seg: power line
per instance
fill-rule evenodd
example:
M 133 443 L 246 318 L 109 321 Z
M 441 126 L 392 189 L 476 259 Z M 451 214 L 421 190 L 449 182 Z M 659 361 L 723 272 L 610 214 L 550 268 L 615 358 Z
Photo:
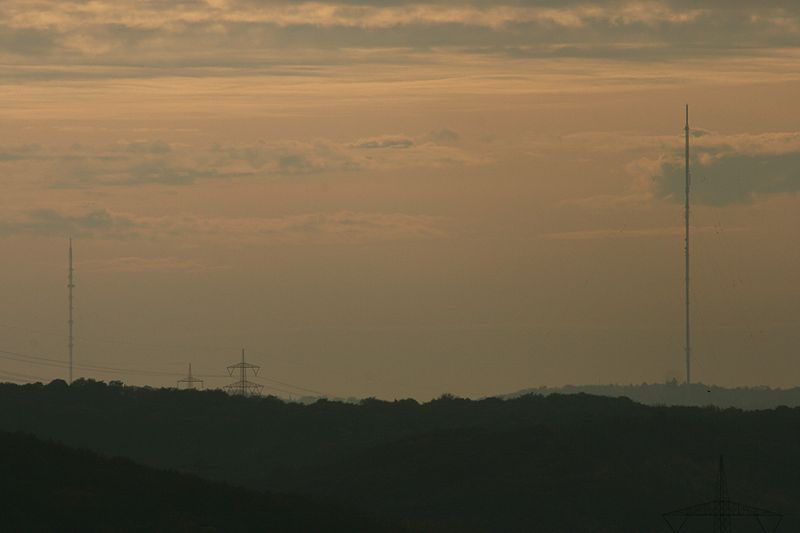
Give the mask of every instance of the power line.
M 191 364 L 189 364 L 188 371 L 188 376 L 181 379 L 177 380 L 177 388 L 194 389 L 198 387 L 201 388 L 203 387 L 204 380 L 193 377 L 192 372 Z
M 301 391 L 319 395 L 322 396 L 327 396 L 327 394 L 322 392 L 294 385 L 284 382 L 267 378 L 261 378 L 261 379 L 282 385 Z
M 2 383 L 27 384 L 34 383 L 34 381 L 27 379 L 10 377 L 0 373 L 0 378 L 2 378 L 1 384 Z
M 306 392 L 322 396 L 329 396 L 327 393 L 320 391 L 296 385 L 287 382 L 271 379 L 259 375 L 259 379 L 294 389 L 298 391 Z M 230 377 L 230 375 L 216 374 L 196 374 L 196 376 L 207 378 L 225 378 Z M 278 390 L 282 390 L 275 387 L 269 387 Z M 289 390 L 285 392 L 291 393 Z
M 82 336 L 77 334 L 73 339 L 87 343 L 101 343 L 106 344 L 135 346 L 147 348 L 157 348 L 167 350 L 183 350 L 206 351 L 222 351 L 231 349 L 231 347 L 192 346 L 188 345 L 152 343 L 115 339 Z M 19 325 L 4 323 L 0 323 L 0 328 L 15 329 L 35 333 L 61 337 L 64 333 L 54 328 L 47 329 L 41 328 L 33 328 Z
M 24 326 L 15 325 L 4 323 L 0 323 L 0 328 L 15 329 L 41 334 L 62 336 L 63 334 L 61 330 L 57 330 L 53 328 L 49 329 L 44 329 L 32 328 Z
M 0 373 L 4 378 L 8 378 L 14 381 L 31 383 L 39 381 L 40 382 L 44 382 L 46 379 L 26 374 L 21 374 L 3 370 L 5 371 L 0 371 Z
M 175 378 L 182 375 L 177 372 L 158 371 L 85 364 L 75 365 L 75 368 L 97 373 L 144 375 Z M 55 368 L 67 368 L 68 364 L 62 360 L 20 352 L 0 349 L 0 359 L 2 359 Z M 311 389 L 272 379 L 262 378 L 268 381 L 301 391 L 307 392 L 321 396 L 328 396 L 325 393 Z M 261 387 L 289 394 L 294 392 L 279 387 L 256 384 Z M 230 375 L 214 374 L 192 374 L 193 377 L 199 377 L 226 378 Z M 36 381 L 46 381 L 45 379 L 35 376 L 27 376 Z M 239 365 L 231 365 L 237 367 Z
M 0 350 L 0 358 L 35 364 L 60 368 L 67 368 L 68 364 L 61 360 L 44 357 L 12 351 L 4 350 Z M 125 373 L 145 375 L 164 376 L 174 377 L 181 374 L 174 372 L 169 372 L 145 370 L 140 370 L 128 368 L 110 367 L 98 365 L 83 364 L 81 365 L 75 365 L 77 368 L 91 371 L 113 373 Z
M 223 387 L 228 393 L 244 396 L 259 396 L 263 385 L 247 380 L 248 371 L 252 372 L 253 376 L 257 376 L 261 366 L 250 364 L 245 361 L 245 349 L 241 350 L 241 362 L 227 367 L 230 376 L 233 376 L 238 369 L 239 377 L 238 381 L 227 385 Z
M 322 396 L 330 396 L 327 393 L 317 390 L 312 389 L 305 387 L 300 386 L 287 382 L 273 379 L 262 376 L 259 376 L 259 379 L 288 387 L 295 389 L 299 391 L 306 392 Z M 201 377 L 220 377 L 224 378 L 229 376 L 224 375 L 208 374 L 202 374 Z
M 69 237 L 68 257 L 68 359 L 66 363 L 60 359 L 0 349 L 0 358 L 8 360 L 57 368 L 68 368 L 68 384 L 73 382 L 73 372 L 75 367 L 91 372 L 175 377 L 178 373 L 115 367 L 89 364 L 74 365 L 74 347 L 76 338 L 74 334 L 74 317 L 75 311 L 73 289 L 75 288 L 72 238 Z M 257 395 L 264 386 L 260 384 L 251 382 L 246 379 L 247 371 L 252 371 L 256 376 L 260 367 L 245 362 L 244 351 L 242 349 L 242 362 L 228 367 L 229 375 L 233 375 L 234 370 L 240 369 L 240 380 L 223 388 L 230 391 L 235 389 L 240 395 Z M 167 345 L 103 339 L 81 339 L 85 341 L 162 348 Z M 202 384 L 204 380 L 194 378 L 190 364 L 188 377 L 177 380 L 178 387 L 182 384 L 188 388 L 193 388 L 197 384 Z M 301 391 L 325 396 L 324 393 L 277 380 L 268 380 L 275 383 Z M 0 327 L 32 331 L 37 333 L 54 334 L 56 330 L 35 329 L 0 323 Z M 291 395 L 293 392 L 277 387 L 268 387 Z M 169 349 L 174 350 L 176 346 L 169 346 Z M 185 348 L 194 350 L 198 347 Z M 30 376 L 39 381 L 38 377 Z M 9 373 L 9 377 L 15 374 Z

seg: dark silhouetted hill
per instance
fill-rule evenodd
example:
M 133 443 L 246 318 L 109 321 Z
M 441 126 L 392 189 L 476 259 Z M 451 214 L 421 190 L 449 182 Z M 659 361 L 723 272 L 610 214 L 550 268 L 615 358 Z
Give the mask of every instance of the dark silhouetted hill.
M 339 494 L 351 495 L 345 500 L 388 516 L 413 517 L 425 524 L 466 532 L 523 531 L 552 532 L 668 532 L 659 518 L 661 513 L 712 499 L 715 493 L 717 450 L 727 451 L 731 492 L 736 500 L 787 513 L 796 513 L 800 499 L 800 464 L 792 441 L 776 442 L 759 431 L 768 427 L 779 432 L 780 418 L 740 427 L 735 416 L 700 416 L 691 423 L 669 415 L 647 419 L 598 419 L 571 425 L 557 424 L 509 429 L 464 428 L 428 433 L 383 444 L 328 465 L 301 468 L 282 477 L 296 482 L 285 487 L 336 500 Z M 692 522 L 683 532 L 711 531 L 710 522 Z M 783 531 L 797 531 L 800 524 L 795 515 L 786 517 Z M 753 520 L 740 524 L 736 531 L 761 531 Z M 789 433 L 798 437 L 796 428 Z
M 714 406 L 722 408 L 731 407 L 748 410 L 757 410 L 770 409 L 781 406 L 800 407 L 800 387 L 785 389 L 775 389 L 768 387 L 751 387 L 729 388 L 697 383 L 689 385 L 679 384 L 674 380 L 672 382 L 634 385 L 589 385 L 554 387 L 543 387 L 528 389 L 502 396 L 508 399 L 533 394 L 541 395 L 558 394 L 587 394 L 612 397 L 627 397 L 641 404 L 656 406 Z
M 275 398 L 236 398 L 217 391 L 183 391 L 115 386 L 80 380 L 70 387 L 58 382 L 47 385 L 0 385 L 0 429 L 21 430 L 76 446 L 128 458 L 157 468 L 170 468 L 257 489 L 308 494 L 322 501 L 351 505 L 423 531 L 650 532 L 665 531 L 659 513 L 712 498 L 718 455 L 727 455 L 732 496 L 751 504 L 788 513 L 782 531 L 800 531 L 795 513 L 800 501 L 800 408 L 782 408 L 759 411 L 689 407 L 648 407 L 627 399 L 585 395 L 529 395 L 507 400 L 493 398 L 475 401 L 446 396 L 430 402 L 364 400 L 358 404 L 321 401 L 308 405 L 286 403 Z
M 292 532 L 329 531 L 382 531 L 388 528 L 371 519 L 337 506 L 320 504 L 306 497 L 284 495 L 251 490 L 203 480 L 194 476 L 144 467 L 125 459 L 109 459 L 92 452 L 74 449 L 25 434 L 0 432 L 0 530 L 5 531 L 39 531 L 58 532 L 119 531 L 219 532 L 250 531 Z

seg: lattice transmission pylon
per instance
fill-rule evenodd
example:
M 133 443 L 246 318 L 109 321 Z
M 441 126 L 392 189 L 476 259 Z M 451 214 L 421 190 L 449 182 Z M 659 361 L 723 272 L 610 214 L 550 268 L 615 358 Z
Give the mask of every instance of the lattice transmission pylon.
M 737 518 L 751 518 L 759 526 L 762 532 L 776 531 L 784 515 L 763 509 L 738 503 L 730 500 L 728 494 L 727 481 L 722 457 L 720 457 L 717 487 L 717 498 L 710 501 L 663 514 L 663 518 L 674 533 L 679 533 L 691 518 L 713 518 L 713 533 L 730 533 L 732 529 L 732 519 Z
M 195 378 L 192 374 L 192 368 L 190 363 L 187 376 L 181 379 L 177 380 L 177 385 L 178 389 L 183 389 L 187 390 L 196 389 L 202 389 L 204 383 L 202 379 Z
M 263 385 L 247 380 L 248 371 L 252 371 L 252 376 L 257 376 L 260 369 L 260 366 L 247 363 L 245 359 L 245 350 L 242 348 L 241 357 L 241 362 L 227 367 L 229 375 L 233 377 L 237 372 L 240 378 L 233 383 L 224 386 L 224 390 L 230 394 L 245 396 L 260 396 Z

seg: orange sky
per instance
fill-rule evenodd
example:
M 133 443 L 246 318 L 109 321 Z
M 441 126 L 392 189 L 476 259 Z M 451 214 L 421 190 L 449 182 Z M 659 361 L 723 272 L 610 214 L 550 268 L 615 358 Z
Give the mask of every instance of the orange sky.
M 682 105 L 690 103 L 694 133 L 695 379 L 719 385 L 797 385 L 800 249 L 795 243 L 800 220 L 800 106 L 800 9 L 790 2 L 701 1 L 605 2 L 516 1 L 411 3 L 388 0 L 296 3 L 243 0 L 196 2 L 41 2 L 11 0 L 0 5 L 0 233 L 4 303 L 0 308 L 0 350 L 53 359 L 66 359 L 66 239 L 74 237 L 77 263 L 76 320 L 78 375 L 170 386 L 189 363 L 215 387 L 228 382 L 220 376 L 244 346 L 268 377 L 338 396 L 431 397 L 447 392 L 476 397 L 540 385 L 650 382 L 682 377 Z M 0 361 L 0 378 L 48 379 L 64 375 L 62 365 L 9 358 Z M 91 366 L 132 369 L 121 373 L 103 372 Z

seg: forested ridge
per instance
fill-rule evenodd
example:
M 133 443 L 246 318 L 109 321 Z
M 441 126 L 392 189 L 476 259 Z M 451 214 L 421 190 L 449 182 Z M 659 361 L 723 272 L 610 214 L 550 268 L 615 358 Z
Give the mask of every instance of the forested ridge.
M 259 490 L 287 491 L 357 508 L 419 531 L 666 531 L 660 513 L 712 498 L 719 454 L 727 457 L 732 498 L 788 514 L 781 531 L 797 531 L 800 527 L 795 513 L 800 501 L 800 409 L 783 407 L 760 411 L 691 407 L 647 407 L 627 399 L 584 395 L 528 395 L 513 399 L 469 400 L 445 396 L 429 402 L 364 400 L 357 404 L 321 400 L 306 406 L 273 398 L 234 398 L 218 391 L 182 391 L 109 385 L 81 380 L 69 387 L 62 383 L 0 386 L 0 429 L 24 431 L 75 446 L 130 459 L 152 467 L 174 469 Z
M 664 383 L 649 383 L 622 385 L 589 385 L 553 387 L 542 387 L 527 389 L 503 396 L 511 398 L 532 394 L 542 395 L 557 394 L 587 394 L 612 397 L 627 397 L 642 404 L 658 406 L 714 406 L 723 408 L 732 407 L 749 410 L 758 410 L 769 409 L 781 406 L 800 407 L 800 387 L 782 389 L 763 386 L 755 387 L 737 387 L 733 388 L 695 383 L 687 385 L 674 380 Z
M 302 533 L 312 531 L 372 532 L 380 530 L 395 531 L 395 526 L 343 506 L 326 504 L 305 496 L 279 494 L 236 487 L 201 479 L 195 476 L 145 467 L 126 459 L 105 457 L 86 450 L 77 450 L 26 434 L 0 432 L 0 531 L 82 532 L 181 532 L 234 532 L 273 531 Z

